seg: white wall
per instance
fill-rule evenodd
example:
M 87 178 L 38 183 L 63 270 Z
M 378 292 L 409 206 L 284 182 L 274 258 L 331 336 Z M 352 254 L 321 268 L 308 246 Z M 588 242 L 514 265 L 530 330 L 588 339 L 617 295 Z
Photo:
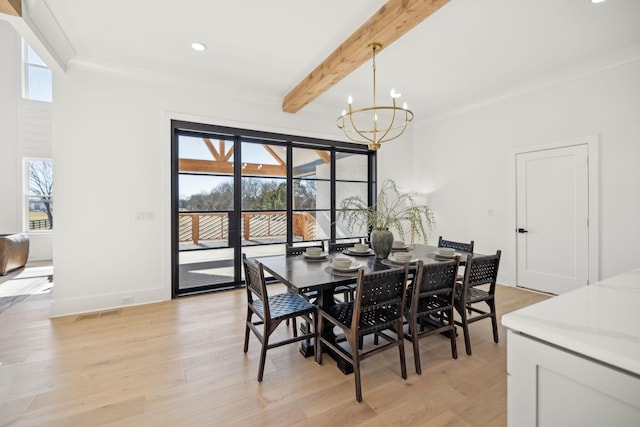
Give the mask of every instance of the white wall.
M 4 22 L 0 21 L 0 77 L 0 128 L 0 198 L 2 206 L 0 210 L 0 233 L 10 233 L 21 231 L 20 214 L 16 207 L 20 197 L 18 192 L 20 188 L 16 185 L 20 176 L 18 156 L 17 127 L 17 89 L 19 85 L 19 61 L 18 36 L 11 26 Z
M 92 68 L 85 64 L 74 64 L 65 75 L 56 75 L 53 138 L 56 191 L 55 282 L 52 315 L 59 315 L 122 306 L 124 300 L 137 304 L 169 299 L 171 295 L 170 234 L 170 119 L 175 118 L 327 138 L 327 129 L 334 130 L 335 117 L 302 111 L 294 115 L 281 112 L 281 99 L 261 99 L 243 94 L 227 97 L 213 81 L 211 86 L 171 82 L 160 77 L 117 74 Z M 135 211 L 153 211 L 154 221 L 135 221 Z
M 640 239 L 640 227 L 637 220 L 640 209 L 640 93 L 640 59 L 588 75 L 504 100 L 467 113 L 423 124 L 415 129 L 413 164 L 414 185 L 416 190 L 430 193 L 430 200 L 438 223 L 435 235 L 441 234 L 453 240 L 475 240 L 477 251 L 488 253 L 502 248 L 504 260 L 501 264 L 500 282 L 513 284 L 514 272 L 509 270 L 513 254 L 508 252 L 509 240 L 514 238 L 514 230 L 508 229 L 508 183 L 514 179 L 508 172 L 509 152 L 517 147 L 527 147 L 597 134 L 600 148 L 599 264 L 600 278 L 606 278 L 640 265 L 636 244 Z
M 213 82 L 208 85 L 171 82 L 157 76 L 137 76 L 91 68 L 88 64 L 74 63 L 65 75 L 56 75 L 53 138 L 56 190 L 55 285 L 52 315 L 61 315 L 121 306 L 125 300 L 135 304 L 170 299 L 170 118 L 335 139 L 334 114 L 308 108 L 294 115 L 281 113 L 281 99 L 264 99 L 250 94 L 230 93 Z M 640 203 L 637 191 L 640 129 L 640 63 L 636 61 L 561 84 L 537 90 L 446 119 L 418 124 L 399 140 L 383 145 L 379 158 L 379 179 L 394 177 L 403 190 L 427 193 L 438 223 L 431 240 L 442 234 L 454 240 L 475 240 L 479 252 L 507 249 L 512 233 L 507 228 L 508 153 L 515 148 L 598 134 L 600 141 L 600 243 L 600 271 L 602 279 L 639 265 L 634 243 L 640 238 L 640 231 L 634 220 Z M 135 221 L 135 211 L 153 211 L 153 221 Z M 501 283 L 511 283 L 512 272 L 502 267 Z
M 0 96 L 0 198 L 1 202 L 0 215 L 0 233 L 12 233 L 25 231 L 23 189 L 24 184 L 23 167 L 24 158 L 51 158 L 51 103 L 26 100 L 22 98 L 21 63 L 21 38 L 10 24 L 0 21 Z M 52 260 L 53 232 L 32 232 L 30 236 L 29 261 Z

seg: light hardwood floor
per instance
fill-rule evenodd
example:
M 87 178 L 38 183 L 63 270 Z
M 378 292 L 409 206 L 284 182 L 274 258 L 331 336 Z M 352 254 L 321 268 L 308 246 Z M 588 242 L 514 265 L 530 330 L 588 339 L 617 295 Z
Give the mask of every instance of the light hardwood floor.
M 252 335 L 248 355 L 242 353 L 246 295 L 244 290 L 234 290 L 107 312 L 92 316 L 72 316 L 49 320 L 50 295 L 35 295 L 12 307 L 0 315 L 0 426 L 252 426 L 344 426 L 405 425 L 440 426 L 506 426 L 506 332 L 500 326 L 500 344 L 492 342 L 490 320 L 478 322 L 471 327 L 473 356 L 466 356 L 462 336 L 458 337 L 459 359 L 451 359 L 448 339 L 438 336 L 427 337 L 421 341 L 422 376 L 415 375 L 411 345 L 406 341 L 408 380 L 401 380 L 397 351 L 389 350 L 366 360 L 362 364 L 363 403 L 355 403 L 353 375 L 344 376 L 327 356 L 322 366 L 300 355 L 296 344 L 268 351 L 264 382 L 256 383 L 259 349 L 258 341 Z M 499 315 L 547 298 L 542 295 L 507 287 L 499 287 L 497 296 Z M 280 333 L 287 334 L 291 330 L 282 324 Z M 269 292 L 283 290 L 277 285 L 271 285 Z

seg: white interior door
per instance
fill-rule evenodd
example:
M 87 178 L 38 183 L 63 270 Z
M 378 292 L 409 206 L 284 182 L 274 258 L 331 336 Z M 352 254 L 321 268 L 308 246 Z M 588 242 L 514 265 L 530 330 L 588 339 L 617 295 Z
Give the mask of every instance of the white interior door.
M 588 230 L 588 148 L 586 144 L 516 154 L 516 200 L 517 264 L 517 285 L 528 288 L 555 294 L 560 294 L 588 284 L 589 235 Z

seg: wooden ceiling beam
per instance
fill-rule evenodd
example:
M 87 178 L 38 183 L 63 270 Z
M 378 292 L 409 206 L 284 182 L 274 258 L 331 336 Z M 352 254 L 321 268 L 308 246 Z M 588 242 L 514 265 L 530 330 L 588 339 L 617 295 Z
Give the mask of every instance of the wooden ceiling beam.
M 22 15 L 22 7 L 21 0 L 0 0 L 0 13 L 21 17 Z
M 446 4 L 450 0 L 390 0 L 372 16 L 283 98 L 283 112 L 295 113 L 340 81 L 371 58 L 371 50 L 368 46 L 373 42 L 381 44 L 381 51 Z

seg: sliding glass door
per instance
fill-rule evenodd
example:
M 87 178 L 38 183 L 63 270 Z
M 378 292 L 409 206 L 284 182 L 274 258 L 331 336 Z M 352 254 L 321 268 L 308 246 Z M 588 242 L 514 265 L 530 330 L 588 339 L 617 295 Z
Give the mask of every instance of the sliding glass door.
M 326 240 L 357 239 L 365 235 L 367 230 L 345 230 L 336 219 L 340 201 L 347 194 L 360 194 L 365 200 L 373 194 L 375 170 L 375 153 L 359 145 L 203 125 L 173 121 L 173 136 L 172 181 L 173 289 L 176 296 L 242 285 L 241 255 L 256 256 L 285 253 L 285 245 L 302 244 Z

